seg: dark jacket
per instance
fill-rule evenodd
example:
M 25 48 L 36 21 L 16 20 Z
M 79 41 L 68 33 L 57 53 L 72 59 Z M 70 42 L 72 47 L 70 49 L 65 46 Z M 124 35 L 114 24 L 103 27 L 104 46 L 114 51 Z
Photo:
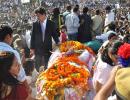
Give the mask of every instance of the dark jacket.
M 38 55 L 45 55 L 46 53 L 50 53 L 50 52 L 52 49 L 52 36 L 56 44 L 59 42 L 58 36 L 56 32 L 56 28 L 54 23 L 50 20 L 47 19 L 47 21 L 45 33 L 44 41 L 43 43 L 42 35 L 42 31 L 41 26 L 39 21 L 34 22 L 33 25 L 32 33 L 31 38 L 31 49 L 34 49 L 35 50 L 35 54 Z
M 92 40 L 92 23 L 91 16 L 90 16 L 87 14 L 82 14 L 80 17 L 80 22 L 81 24 L 79 28 L 78 37 L 78 41 L 82 43 L 88 42 Z

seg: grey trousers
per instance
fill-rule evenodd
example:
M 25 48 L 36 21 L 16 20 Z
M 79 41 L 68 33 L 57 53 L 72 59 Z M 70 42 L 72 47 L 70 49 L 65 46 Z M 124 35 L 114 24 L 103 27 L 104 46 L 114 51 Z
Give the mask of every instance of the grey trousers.
M 48 61 L 50 57 L 50 54 L 47 54 L 43 55 L 35 55 L 35 67 L 38 72 L 39 72 L 39 68 L 42 66 L 44 66 L 44 70 L 46 70 L 48 65 Z

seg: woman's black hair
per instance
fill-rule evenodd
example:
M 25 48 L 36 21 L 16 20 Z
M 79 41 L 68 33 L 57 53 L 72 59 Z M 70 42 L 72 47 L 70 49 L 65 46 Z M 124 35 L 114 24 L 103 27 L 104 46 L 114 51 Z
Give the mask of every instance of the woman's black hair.
M 15 58 L 15 57 L 14 53 L 10 52 L 0 52 L 0 98 L 3 98 L 1 97 L 2 93 L 2 89 L 1 91 L 2 87 L 2 84 L 8 85 L 14 87 L 18 84 L 19 84 L 19 81 L 10 74 L 9 71 L 12 65 Z
M 111 58 L 109 57 L 108 52 L 109 48 L 108 47 L 104 49 L 102 54 L 101 57 L 102 61 L 112 66 L 113 66 L 113 62 Z
M 117 41 L 114 42 L 111 47 L 111 52 L 112 54 L 116 54 L 117 55 L 118 50 L 121 45 L 123 45 L 123 42 L 117 40 Z
M 117 55 L 118 49 L 123 43 L 120 41 L 114 41 L 113 44 L 109 44 L 104 50 L 101 56 L 102 61 L 107 63 L 112 66 L 114 65 L 112 60 L 109 56 L 108 53 L 110 49 L 112 51 L 110 52 L 114 55 Z
M 0 41 L 3 42 L 5 38 L 9 33 L 10 37 L 13 33 L 13 31 L 12 28 L 10 26 L 1 26 L 0 29 Z

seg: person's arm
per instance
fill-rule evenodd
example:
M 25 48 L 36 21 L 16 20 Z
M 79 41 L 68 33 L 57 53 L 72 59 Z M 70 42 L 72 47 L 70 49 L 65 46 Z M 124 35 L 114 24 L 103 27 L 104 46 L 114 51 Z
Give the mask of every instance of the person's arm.
M 107 82 L 97 94 L 94 99 L 95 100 L 107 100 L 108 97 L 112 92 L 114 88 L 115 82 L 115 76 L 117 71 L 119 67 L 120 66 L 115 66 L 112 71 L 111 74 L 111 75 L 108 81 Z
M 100 89 L 101 89 L 103 85 L 97 81 L 95 83 L 95 89 L 96 93 L 98 93 Z
M 96 36 L 96 39 L 103 40 L 107 37 L 106 34 L 102 34 L 98 36 Z
M 95 98 L 93 99 L 96 100 L 107 100 L 108 96 L 111 94 L 114 87 L 114 82 L 112 76 L 108 81 L 101 89 L 97 94 Z
M 51 24 L 53 24 L 52 27 L 52 36 L 56 44 L 59 44 L 60 43 L 57 32 L 56 31 L 56 27 L 54 23 Z

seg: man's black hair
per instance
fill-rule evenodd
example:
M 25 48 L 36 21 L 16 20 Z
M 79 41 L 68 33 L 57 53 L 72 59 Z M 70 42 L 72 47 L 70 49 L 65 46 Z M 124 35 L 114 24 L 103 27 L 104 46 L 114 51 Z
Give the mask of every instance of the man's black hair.
M 78 12 L 79 9 L 76 7 L 74 9 L 73 7 L 73 12 Z
M 110 11 L 111 9 L 111 7 L 110 6 L 106 6 L 105 10 L 106 10 Z
M 71 11 L 72 8 L 69 4 L 66 9 L 69 11 Z
M 108 40 L 109 40 L 113 37 L 118 35 L 114 34 L 116 33 L 111 33 L 110 35 L 109 33 Z
M 110 30 L 111 30 L 115 31 L 116 27 L 115 23 L 113 22 L 111 22 L 108 26 Z
M 88 7 L 84 7 L 83 9 L 83 13 L 87 13 L 88 11 Z
M 96 10 L 96 15 L 100 15 L 100 10 L 98 10 L 100 9 Z
M 40 7 L 35 10 L 35 14 L 39 14 L 38 13 L 42 15 L 46 15 L 46 11 L 44 7 Z
M 13 31 L 11 27 L 9 26 L 1 26 L 0 31 L 0 40 L 1 42 L 4 41 L 5 38 L 9 33 L 10 37 L 13 33 Z

